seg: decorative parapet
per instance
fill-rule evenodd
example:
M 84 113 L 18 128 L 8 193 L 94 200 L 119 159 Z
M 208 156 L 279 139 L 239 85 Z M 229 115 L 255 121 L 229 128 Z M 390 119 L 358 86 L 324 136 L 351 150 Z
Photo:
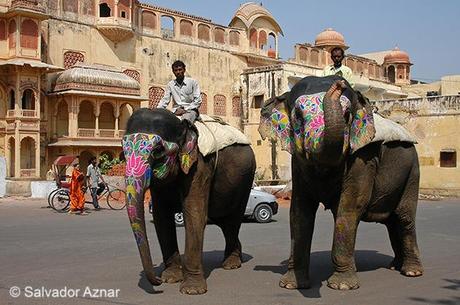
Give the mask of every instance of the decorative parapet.
M 448 96 L 441 96 L 429 97 L 413 98 L 397 100 L 393 100 L 375 101 L 374 104 L 382 114 L 390 114 L 396 111 L 403 112 L 419 116 L 428 116 L 451 115 L 460 115 L 460 95 L 452 95 Z

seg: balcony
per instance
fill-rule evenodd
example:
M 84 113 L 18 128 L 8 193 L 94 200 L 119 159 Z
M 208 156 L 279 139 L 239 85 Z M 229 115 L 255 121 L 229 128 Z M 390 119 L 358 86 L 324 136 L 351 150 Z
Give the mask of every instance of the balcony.
M 20 169 L 20 177 L 25 178 L 35 177 L 36 175 L 36 169 L 34 168 L 32 169 Z
M 134 32 L 130 20 L 122 18 L 114 17 L 100 17 L 97 22 L 97 29 L 105 36 L 113 42 L 116 43 L 126 40 L 134 36 Z
M 38 12 L 38 13 L 45 14 L 46 10 L 44 6 L 40 3 L 42 1 L 34 0 L 12 0 L 11 3 L 10 10 L 22 10 Z
M 12 109 L 7 111 L 7 118 L 21 117 L 28 118 L 39 118 L 38 111 L 34 110 L 24 109 L 26 110 L 21 109 L 17 109 L 17 110 Z
M 119 130 L 117 135 L 117 131 L 113 129 L 99 129 L 97 134 L 96 129 L 79 128 L 77 133 L 77 137 L 82 138 L 107 138 L 111 139 L 120 138 L 124 135 L 125 130 Z

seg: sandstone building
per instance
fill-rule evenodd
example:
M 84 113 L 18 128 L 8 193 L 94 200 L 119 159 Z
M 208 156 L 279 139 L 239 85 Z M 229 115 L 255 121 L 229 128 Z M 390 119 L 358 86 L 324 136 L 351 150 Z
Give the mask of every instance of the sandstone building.
M 247 3 L 240 6 L 227 26 L 215 23 L 210 19 L 131 0 L 0 0 L 0 155 L 7 157 L 8 179 L 26 181 L 43 178 L 51 163 L 57 156 L 67 154 L 79 155 L 84 169 L 89 157 L 105 154 L 116 157 L 121 150 L 120 142 L 127 120 L 132 112 L 139 107 L 155 107 L 163 94 L 165 85 L 172 77 L 171 63 L 177 59 L 184 60 L 190 75 L 199 81 L 203 100 L 201 112 L 222 117 L 245 132 L 251 140 L 257 156 L 259 179 L 287 179 L 289 174 L 289 154 L 280 151 L 275 143 L 262 142 L 257 130 L 260 108 L 265 99 L 288 90 L 301 78 L 308 75 L 320 75 L 324 66 L 330 63 L 330 48 L 336 46 L 347 48 L 343 35 L 331 29 L 320 32 L 313 43 L 300 43 L 293 46 L 294 56 L 286 60 L 280 58 L 278 48 L 283 32 L 273 15 L 258 3 Z M 398 49 L 359 55 L 347 54 L 345 64 L 353 70 L 355 87 L 373 100 L 395 100 L 417 95 L 417 90 L 409 91 L 411 64 L 408 54 Z

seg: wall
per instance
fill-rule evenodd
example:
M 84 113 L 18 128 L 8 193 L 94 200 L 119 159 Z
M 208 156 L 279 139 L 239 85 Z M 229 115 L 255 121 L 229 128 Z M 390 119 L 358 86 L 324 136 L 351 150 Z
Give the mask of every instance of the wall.
M 458 154 L 460 151 L 460 138 L 457 130 L 460 125 L 460 95 L 454 96 L 446 96 L 377 102 L 376 105 L 381 113 L 400 123 L 410 131 L 416 138 L 418 142 L 416 146 L 418 152 L 421 174 L 421 179 L 420 183 L 421 191 L 425 193 L 434 193 L 451 196 L 460 196 L 460 166 Z M 456 151 L 457 155 L 457 162 L 456 167 L 440 167 L 440 152 L 443 150 Z

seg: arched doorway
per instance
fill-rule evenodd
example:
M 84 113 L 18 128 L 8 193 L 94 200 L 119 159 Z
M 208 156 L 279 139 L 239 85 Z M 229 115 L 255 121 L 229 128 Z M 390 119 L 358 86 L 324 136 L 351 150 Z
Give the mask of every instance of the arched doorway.
M 86 175 L 86 171 L 89 164 L 89 160 L 96 155 L 89 151 L 82 151 L 79 156 L 79 162 L 81 171 Z
M 20 149 L 20 161 L 21 177 L 30 177 L 35 176 L 35 170 L 36 166 L 35 161 L 35 140 L 30 137 L 26 137 L 21 140 Z
M 12 137 L 11 137 L 8 142 L 8 146 L 10 150 L 9 156 L 10 160 L 9 161 L 9 177 L 14 177 L 15 175 L 15 139 Z

